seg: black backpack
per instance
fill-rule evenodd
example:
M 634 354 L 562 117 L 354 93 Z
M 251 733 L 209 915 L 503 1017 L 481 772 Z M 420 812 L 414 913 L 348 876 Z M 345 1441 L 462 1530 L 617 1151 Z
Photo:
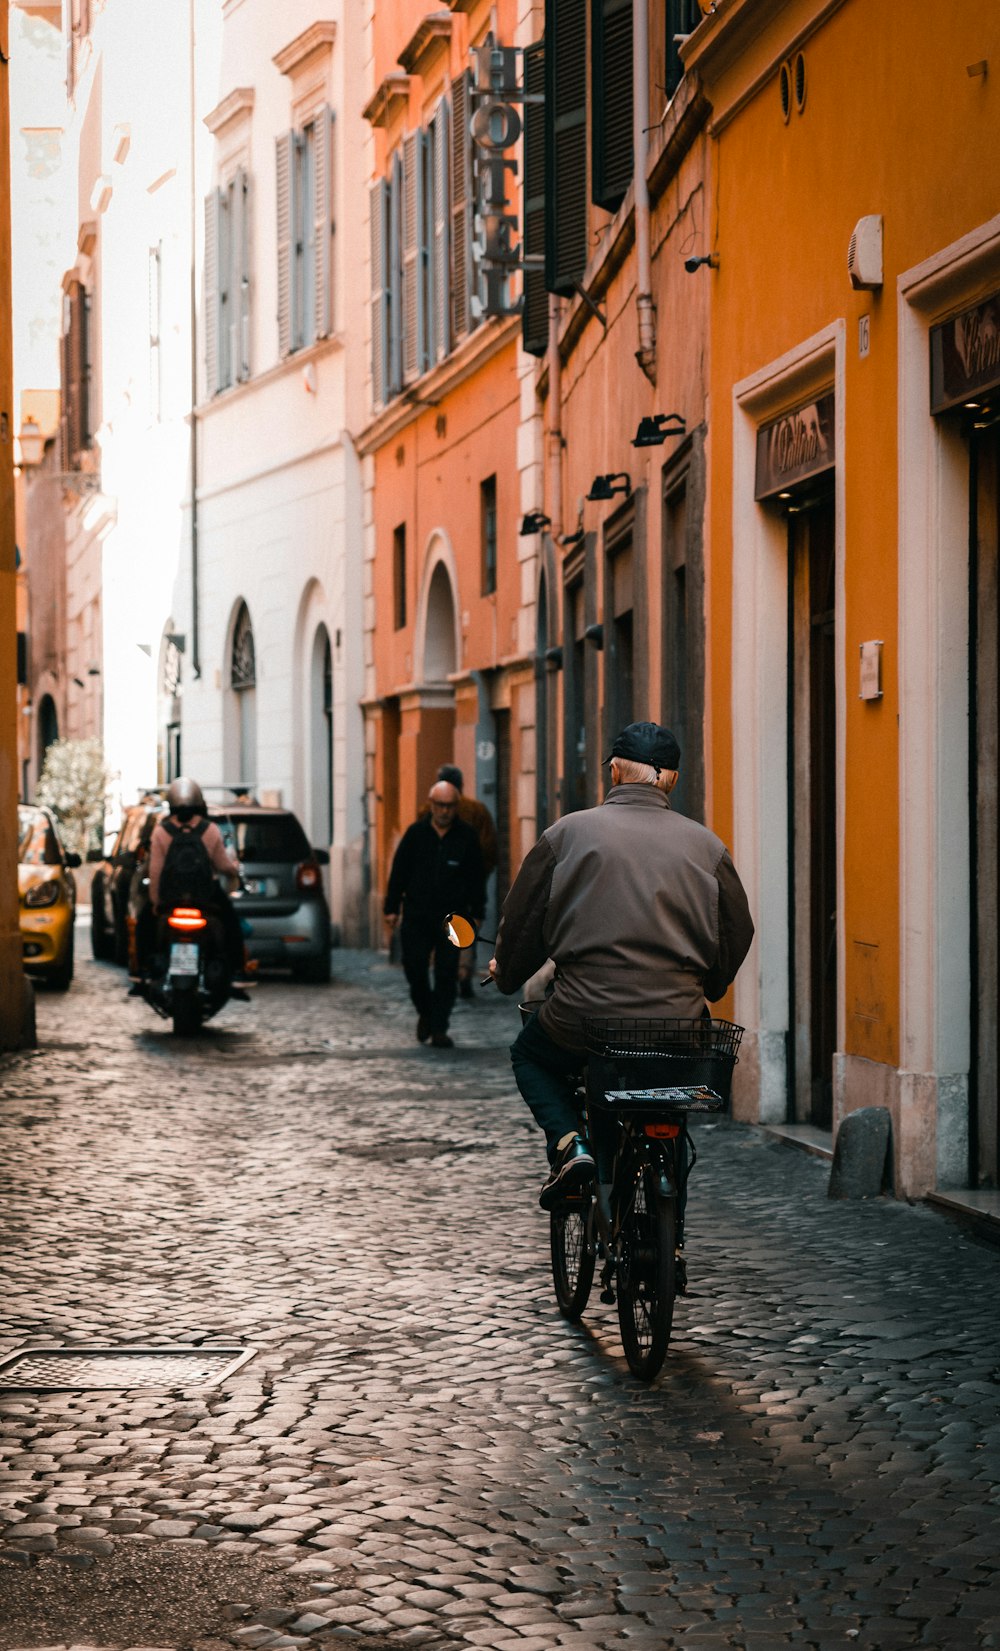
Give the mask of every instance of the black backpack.
M 166 854 L 159 882 L 159 905 L 166 907 L 186 905 L 203 909 L 212 902 L 217 892 L 211 864 L 203 838 L 209 822 L 205 819 L 186 825 L 179 825 L 168 819 L 161 822 L 172 839 Z

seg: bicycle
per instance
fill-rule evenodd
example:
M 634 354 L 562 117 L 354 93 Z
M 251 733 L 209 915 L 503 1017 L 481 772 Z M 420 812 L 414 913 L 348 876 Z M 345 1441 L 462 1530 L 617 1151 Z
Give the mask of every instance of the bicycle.
M 687 1291 L 684 1222 L 688 1180 L 698 1156 L 687 1125 L 690 1114 L 723 1112 L 727 1106 L 743 1028 L 722 1020 L 639 1019 L 634 1017 L 586 1021 L 587 1059 L 584 1086 L 579 1095 L 582 1134 L 591 1141 L 597 1164 L 597 1179 L 550 1213 L 550 1242 L 553 1279 L 558 1307 L 567 1320 L 577 1322 L 587 1306 L 598 1261 L 601 1265 L 601 1302 L 617 1305 L 622 1345 L 629 1368 L 637 1378 L 650 1382 L 661 1369 L 671 1334 L 675 1297 Z M 522 1015 L 536 1007 L 522 1004 Z

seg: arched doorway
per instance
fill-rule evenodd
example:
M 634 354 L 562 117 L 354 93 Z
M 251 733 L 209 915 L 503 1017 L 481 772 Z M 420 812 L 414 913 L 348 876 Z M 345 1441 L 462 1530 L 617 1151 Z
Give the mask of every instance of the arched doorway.
M 333 840 L 333 678 L 331 641 L 326 626 L 322 624 L 315 631 L 310 666 L 310 824 L 312 840 L 317 846 L 329 846 Z
M 428 683 L 445 682 L 457 669 L 455 606 L 451 580 L 444 562 L 439 561 L 433 570 L 427 597 L 424 650 L 424 680 Z
M 38 771 L 40 775 L 44 765 L 47 749 L 59 738 L 58 717 L 56 706 L 51 695 L 45 694 L 39 702 L 37 726 L 38 750 Z
M 254 636 L 248 608 L 244 602 L 239 605 L 233 627 L 229 666 L 229 685 L 235 714 L 232 719 L 232 757 L 236 772 L 226 778 L 249 789 L 257 784 L 256 702 L 256 669 Z

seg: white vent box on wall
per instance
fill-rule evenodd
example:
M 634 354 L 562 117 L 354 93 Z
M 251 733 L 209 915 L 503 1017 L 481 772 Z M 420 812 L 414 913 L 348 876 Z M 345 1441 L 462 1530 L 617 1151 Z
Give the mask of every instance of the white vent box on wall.
M 856 289 L 879 289 L 883 283 L 883 220 L 881 215 L 866 215 L 859 219 L 850 240 L 848 255 L 848 269 L 852 286 Z

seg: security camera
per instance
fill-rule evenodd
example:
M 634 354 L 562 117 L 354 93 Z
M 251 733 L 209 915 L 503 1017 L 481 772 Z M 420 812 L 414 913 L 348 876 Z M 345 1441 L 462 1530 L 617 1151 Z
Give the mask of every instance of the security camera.
M 693 274 L 702 266 L 717 268 L 719 260 L 716 253 L 698 256 L 694 255 L 685 258 L 684 265 L 686 271 Z

